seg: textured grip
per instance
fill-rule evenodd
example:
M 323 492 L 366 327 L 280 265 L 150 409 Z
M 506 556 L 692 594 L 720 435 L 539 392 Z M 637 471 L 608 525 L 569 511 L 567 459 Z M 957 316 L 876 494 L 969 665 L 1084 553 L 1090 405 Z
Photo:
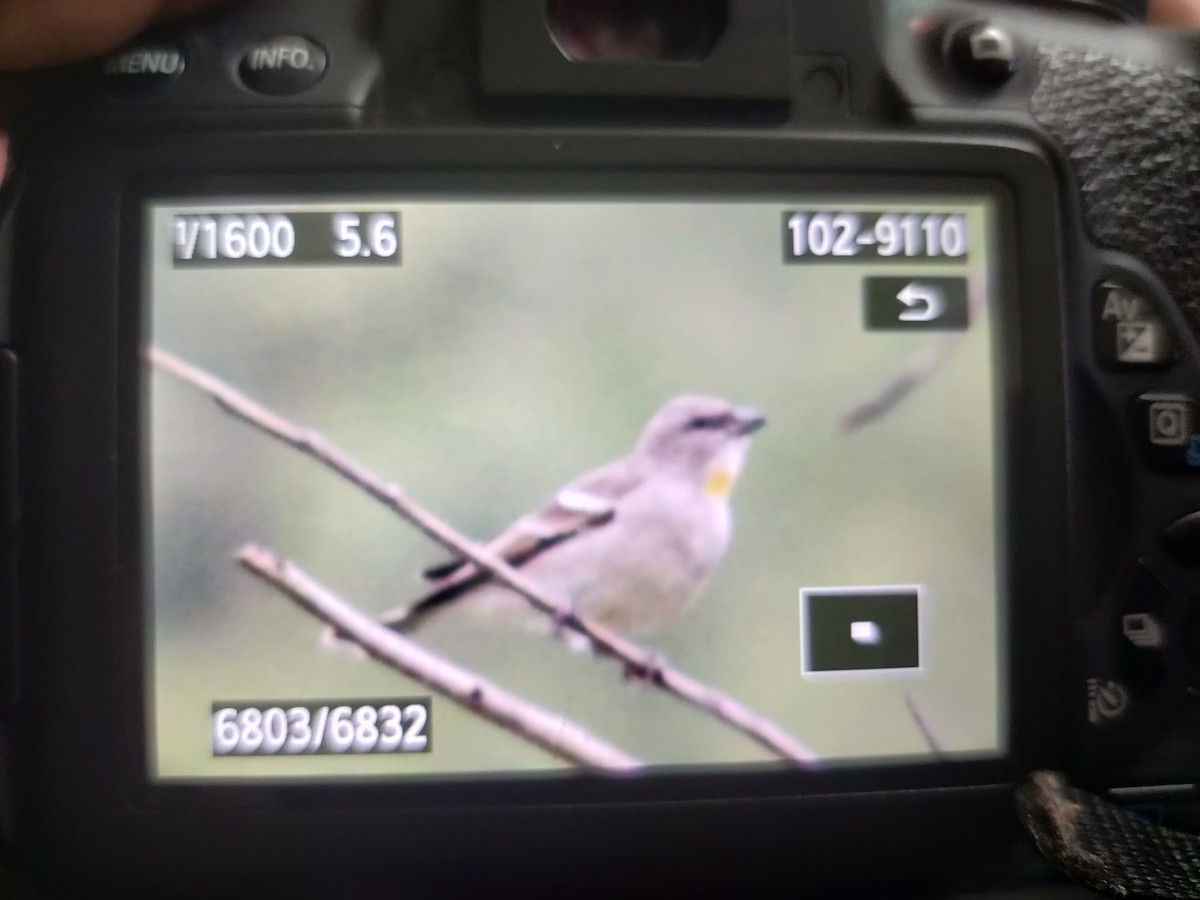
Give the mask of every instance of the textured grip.
M 1153 900 L 1200 900 L 1200 837 L 1157 826 L 1092 794 L 1071 787 L 1057 773 L 1037 772 L 1015 794 L 1018 813 L 1041 851 L 1070 875 L 1092 889 L 1108 895 Z
M 1200 77 L 1192 70 L 1154 68 L 1075 48 L 1045 46 L 1038 49 L 1038 82 L 1031 101 L 1034 118 L 1062 145 L 1076 175 L 1083 199 L 1085 223 L 1099 245 L 1127 252 L 1151 268 L 1166 285 L 1196 331 L 1200 335 Z

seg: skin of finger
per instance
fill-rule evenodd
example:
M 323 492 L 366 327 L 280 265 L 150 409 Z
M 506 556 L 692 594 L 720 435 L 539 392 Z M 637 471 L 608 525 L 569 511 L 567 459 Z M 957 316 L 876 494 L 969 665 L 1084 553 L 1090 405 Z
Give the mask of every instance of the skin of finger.
M 215 5 L 222 0 L 0 0 L 0 71 L 29 68 L 79 61 L 115 48 L 156 21 L 190 14 Z
M 1153 0 L 1149 5 L 1149 19 L 1152 24 L 1179 27 L 1200 28 L 1200 0 Z

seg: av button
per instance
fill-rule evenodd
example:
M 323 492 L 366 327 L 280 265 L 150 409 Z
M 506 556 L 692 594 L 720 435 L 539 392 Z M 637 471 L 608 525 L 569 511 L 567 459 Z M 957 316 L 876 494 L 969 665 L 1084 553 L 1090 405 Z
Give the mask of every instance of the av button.
M 1095 348 L 1099 362 L 1110 368 L 1132 369 L 1165 368 L 1174 361 L 1173 343 L 1167 325 L 1155 311 L 1150 301 L 1139 292 L 1118 280 L 1107 280 L 1098 286 L 1094 296 Z
M 240 60 L 239 75 L 245 86 L 251 90 L 264 95 L 285 96 L 299 93 L 311 87 L 319 81 L 326 71 L 328 60 L 325 50 L 313 41 L 301 36 L 280 36 L 254 45 L 247 49 Z
M 126 48 L 107 57 L 101 64 L 101 70 L 107 90 L 114 96 L 124 99 L 144 99 L 157 94 L 183 73 L 186 67 L 186 61 L 182 50 L 172 44 L 140 44 Z
M 1141 444 L 1143 455 L 1154 468 L 1169 472 L 1200 472 L 1200 404 L 1188 394 L 1169 392 L 1154 392 L 1138 395 L 1131 407 L 1131 422 L 1135 438 Z

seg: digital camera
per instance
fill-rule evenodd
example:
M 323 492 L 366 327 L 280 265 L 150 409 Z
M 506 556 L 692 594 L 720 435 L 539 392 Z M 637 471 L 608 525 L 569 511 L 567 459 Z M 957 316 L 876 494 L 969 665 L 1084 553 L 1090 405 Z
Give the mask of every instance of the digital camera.
M 934 0 L 303 3 L 236 4 L 63 74 L 55 105 L 19 147 L 0 373 L 0 698 L 13 843 L 65 885 L 126 896 L 458 892 L 469 887 L 544 892 L 763 885 L 935 888 L 1035 883 L 1047 877 L 1012 811 L 1012 784 L 1045 768 L 1179 825 L 1192 821 L 1200 766 L 1200 350 L 1197 43 L 1189 35 L 1137 27 L 1090 6 L 1061 9 Z

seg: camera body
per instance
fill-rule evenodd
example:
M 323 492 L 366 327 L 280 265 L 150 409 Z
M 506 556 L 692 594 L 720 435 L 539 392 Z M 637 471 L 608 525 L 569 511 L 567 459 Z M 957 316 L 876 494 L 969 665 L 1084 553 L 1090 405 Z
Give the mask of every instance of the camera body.
M 432 890 L 508 881 L 551 890 L 584 877 L 597 888 L 644 883 L 990 884 L 1043 878 L 1011 809 L 1011 784 L 1032 769 L 1052 768 L 1187 825 L 1194 819 L 1200 649 L 1191 604 L 1200 591 L 1200 327 L 1194 42 L 1088 17 L 957 2 L 729 2 L 715 18 L 718 36 L 685 30 L 684 52 L 703 43 L 702 60 L 568 59 L 597 45 L 570 15 L 547 28 L 546 3 L 254 4 L 142 42 L 67 78 L 62 109 L 22 149 L 7 348 L 0 357 L 0 497 L 12 511 L 0 561 L 0 705 L 8 736 L 8 786 L 17 843 L 88 885 L 179 892 L 179 884 L 306 891 L 410 885 Z M 965 293 L 985 280 L 994 375 L 982 417 L 995 431 L 996 662 L 1001 737 L 992 753 L 934 752 L 821 767 L 670 766 L 641 776 L 331 777 L 165 777 L 153 751 L 171 740 L 148 649 L 166 613 L 155 602 L 149 423 L 168 407 L 150 406 L 148 271 L 158 266 L 148 205 L 164 197 L 177 225 L 173 272 L 191 272 L 183 245 L 204 256 L 204 202 L 229 197 L 289 216 L 286 198 L 469 195 L 500 205 L 533 195 L 625 199 L 663 195 L 788 197 L 771 214 L 789 266 L 834 253 L 838 221 L 875 223 L 853 240 L 876 255 L 893 240 L 887 217 L 926 196 L 988 198 L 988 239 L 969 251 L 988 258 L 986 275 L 963 274 Z M 940 315 L 935 302 L 913 294 L 943 276 L 925 230 L 917 268 L 889 270 L 882 315 L 893 326 Z M 397 253 L 367 211 L 338 239 L 407 267 L 421 251 L 419 210 L 403 207 L 404 245 Z M 235 220 L 249 238 L 233 247 L 231 219 L 218 219 L 204 292 L 231 289 L 259 218 Z M 293 214 L 278 246 L 300 248 L 310 207 Z M 970 435 L 947 416 L 935 439 L 951 448 Z M 943 256 L 953 255 L 954 230 L 936 225 Z M 957 621 L 942 591 L 932 621 Z M 874 216 L 853 205 L 860 194 L 888 211 Z M 957 624 L 944 642 L 921 635 L 947 659 Z M 450 727 L 433 738 L 431 756 L 454 737 Z M 321 357 L 319 328 L 304 352 Z M 878 631 L 853 629 L 860 648 Z

